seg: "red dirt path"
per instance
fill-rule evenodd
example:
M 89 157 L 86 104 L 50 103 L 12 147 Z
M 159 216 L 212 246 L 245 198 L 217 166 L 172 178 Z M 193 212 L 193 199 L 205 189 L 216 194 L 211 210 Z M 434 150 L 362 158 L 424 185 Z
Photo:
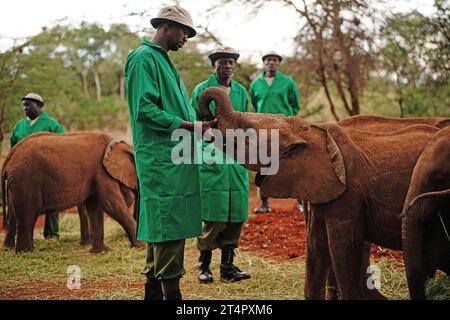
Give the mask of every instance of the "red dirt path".
M 264 256 L 280 261 L 299 257 L 305 259 L 305 225 L 304 214 L 297 209 L 297 201 L 293 199 L 270 199 L 270 205 L 273 211 L 268 214 L 253 214 L 253 208 L 259 206 L 260 202 L 257 198 L 255 189 L 251 188 L 250 192 L 249 211 L 249 220 L 245 227 L 242 235 L 240 247 L 242 251 L 249 251 L 256 252 Z M 382 248 L 378 246 L 372 245 L 371 257 L 375 259 L 383 257 L 390 257 L 397 260 L 401 265 L 403 261 L 402 252 Z

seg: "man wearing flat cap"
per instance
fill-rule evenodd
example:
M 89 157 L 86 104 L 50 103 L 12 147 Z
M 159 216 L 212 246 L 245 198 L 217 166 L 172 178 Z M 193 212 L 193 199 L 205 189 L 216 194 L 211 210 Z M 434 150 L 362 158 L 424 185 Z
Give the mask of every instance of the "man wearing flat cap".
M 186 90 L 178 72 L 168 54 L 169 51 L 177 51 L 182 48 L 188 39 L 196 35 L 191 16 L 186 10 L 178 6 L 169 6 L 161 9 L 157 17 L 150 21 L 156 32 L 152 41 L 143 40 L 140 47 L 132 51 L 127 58 L 125 69 L 126 87 L 139 189 L 139 209 L 137 239 L 148 242 L 147 261 L 143 273 L 147 276 L 144 299 L 151 300 L 178 300 L 182 298 L 179 285 L 181 277 L 185 274 L 184 264 L 184 255 L 185 239 L 201 236 L 201 217 L 199 176 L 198 165 L 190 164 L 175 164 L 171 158 L 172 149 L 177 145 L 179 141 L 171 141 L 171 135 L 175 129 L 187 129 L 188 137 L 192 139 L 196 116 L 195 111 L 190 104 Z M 218 121 L 200 123 L 204 132 Z
M 42 97 L 35 93 L 29 93 L 22 98 L 22 104 L 26 117 L 19 121 L 14 127 L 10 139 L 10 148 L 14 147 L 19 142 L 26 137 L 34 133 L 43 132 L 64 133 L 64 128 L 57 120 L 51 117 L 45 112 L 41 111 L 44 105 L 44 101 Z M 58 214 L 45 214 L 44 236 L 46 239 L 51 238 L 59 238 L 59 221 Z
M 248 190 L 249 186 L 247 170 L 235 161 L 231 164 L 224 154 L 222 154 L 223 164 L 213 163 L 204 157 L 216 158 L 216 153 L 222 152 L 214 147 L 210 152 L 203 152 L 203 162 L 200 166 L 201 205 L 203 225 L 203 235 L 198 238 L 198 248 L 200 252 L 198 279 L 201 283 L 213 282 L 213 276 L 210 267 L 212 251 L 217 248 L 221 249 L 221 259 L 220 274 L 222 280 L 237 281 L 250 278 L 250 273 L 242 271 L 233 264 L 234 258 L 234 250 L 238 246 L 244 222 L 248 220 Z M 233 108 L 241 112 L 246 112 L 248 108 L 248 98 L 246 88 L 232 79 L 234 70 L 239 54 L 230 48 L 221 48 L 208 55 L 214 71 L 208 79 L 195 87 L 191 99 L 192 106 L 199 112 L 199 96 L 207 87 L 219 87 L 228 92 Z M 212 147 L 203 142 L 204 149 Z
M 264 64 L 264 71 L 250 84 L 250 95 L 254 111 L 259 113 L 282 114 L 286 116 L 296 116 L 300 109 L 300 99 L 298 90 L 296 84 L 292 78 L 284 74 L 278 69 L 283 57 L 275 52 L 270 52 L 261 57 Z M 269 203 L 268 197 L 262 194 L 258 188 L 262 203 L 261 207 L 255 208 L 254 213 L 267 213 L 271 211 Z

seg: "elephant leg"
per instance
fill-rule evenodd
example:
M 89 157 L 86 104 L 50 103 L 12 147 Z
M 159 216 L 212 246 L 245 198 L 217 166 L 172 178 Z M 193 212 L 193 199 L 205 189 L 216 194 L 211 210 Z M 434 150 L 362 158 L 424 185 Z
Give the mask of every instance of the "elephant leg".
M 328 216 L 326 222 L 331 257 L 332 263 L 339 289 L 341 299 L 362 299 L 361 281 L 362 257 L 362 247 L 363 243 L 362 228 L 350 219 L 344 220 L 342 218 L 336 219 L 330 219 Z
M 82 203 L 77 206 L 80 222 L 80 230 L 81 236 L 80 245 L 86 245 L 90 244 L 89 230 L 88 219 L 87 211 L 85 203 Z
M 308 219 L 308 224 L 306 244 L 306 273 L 304 293 L 306 300 L 321 300 L 325 299 L 326 282 L 331 263 L 329 254 L 328 241 L 326 232 L 325 223 L 323 220 L 319 220 L 315 215 L 310 215 Z
M 107 213 L 123 227 L 127 235 L 132 247 L 145 247 L 144 243 L 137 241 L 136 236 L 136 228 L 137 224 L 132 215 L 130 210 L 127 205 L 124 198 L 121 193 L 118 184 L 115 188 L 110 189 L 110 193 L 108 195 L 113 197 L 108 199 L 102 199 L 101 201 L 103 210 Z
M 330 266 L 327 279 L 326 290 L 326 300 L 338 300 L 339 296 L 339 291 L 335 275 L 333 270 Z
M 92 253 L 98 253 L 110 250 L 104 243 L 104 222 L 103 211 L 95 197 L 87 200 L 86 202 L 86 206 L 89 223 L 88 222 L 89 228 L 90 238 L 92 245 L 92 247 L 89 252 Z
M 17 235 L 16 252 L 25 252 L 33 250 L 33 238 L 34 228 L 38 215 L 37 213 L 32 213 L 28 216 L 25 214 L 30 212 L 30 210 L 16 209 L 15 211 L 17 215 L 16 220 L 17 218 Z

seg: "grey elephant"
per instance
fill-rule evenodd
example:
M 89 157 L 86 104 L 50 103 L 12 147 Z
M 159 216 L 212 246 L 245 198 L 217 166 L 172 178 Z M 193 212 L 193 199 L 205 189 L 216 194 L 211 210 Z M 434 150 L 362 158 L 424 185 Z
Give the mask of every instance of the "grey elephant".
M 30 135 L 12 148 L 3 165 L 1 178 L 2 182 L 3 208 L 8 207 L 6 230 L 4 246 L 14 248 L 18 252 L 33 250 L 33 233 L 36 220 L 39 214 L 60 212 L 78 205 L 85 205 L 89 223 L 90 239 L 92 246 L 90 252 L 94 253 L 108 250 L 104 243 L 103 211 L 114 219 L 124 228 L 132 246 L 141 248 L 144 244 L 136 240 L 136 222 L 130 209 L 137 187 L 137 179 L 132 146 L 124 142 L 114 141 L 108 134 L 92 132 L 79 132 L 66 134 L 40 133 Z

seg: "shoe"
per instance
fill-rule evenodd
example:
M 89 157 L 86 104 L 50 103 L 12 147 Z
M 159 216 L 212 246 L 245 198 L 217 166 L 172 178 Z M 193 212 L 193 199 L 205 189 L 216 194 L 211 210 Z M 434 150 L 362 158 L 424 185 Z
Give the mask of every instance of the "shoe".
M 269 213 L 271 212 L 271 208 L 269 207 L 259 207 L 261 208 L 256 208 L 253 210 L 255 214 L 260 214 Z
M 200 255 L 198 263 L 199 270 L 198 273 L 198 279 L 200 283 L 209 283 L 213 282 L 213 276 L 210 267 L 212 252 L 208 250 L 202 250 L 201 252 L 200 250 Z
M 249 272 L 241 271 L 238 267 L 233 264 L 235 254 L 233 245 L 229 245 L 222 249 L 222 256 L 220 269 L 221 279 L 229 281 L 239 281 L 252 278 Z
M 144 286 L 145 290 L 144 296 L 144 300 L 163 300 L 163 294 L 161 285 L 161 281 L 159 281 L 152 277 L 147 277 L 147 281 Z

